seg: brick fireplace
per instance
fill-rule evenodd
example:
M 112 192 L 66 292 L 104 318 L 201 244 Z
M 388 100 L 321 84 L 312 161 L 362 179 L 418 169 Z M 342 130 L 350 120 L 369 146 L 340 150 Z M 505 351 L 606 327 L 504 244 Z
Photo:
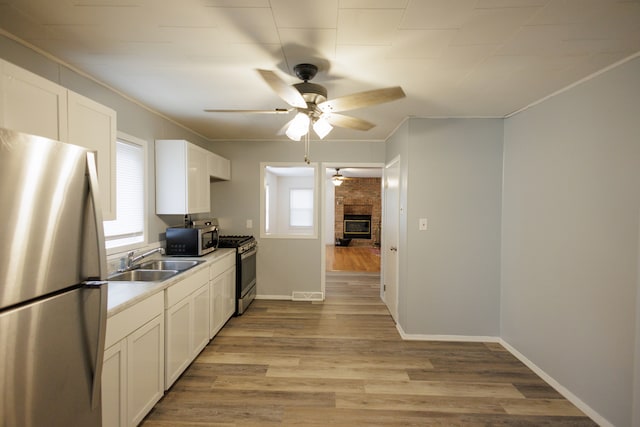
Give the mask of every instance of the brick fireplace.
M 381 178 L 352 178 L 344 181 L 341 186 L 335 187 L 335 232 L 336 238 L 352 238 L 350 246 L 368 246 L 380 244 L 381 211 Z M 348 223 L 347 232 L 345 236 L 345 219 L 358 222 Z M 369 233 L 363 233 L 364 228 L 368 219 L 369 225 Z M 355 232 L 349 233 L 350 229 Z

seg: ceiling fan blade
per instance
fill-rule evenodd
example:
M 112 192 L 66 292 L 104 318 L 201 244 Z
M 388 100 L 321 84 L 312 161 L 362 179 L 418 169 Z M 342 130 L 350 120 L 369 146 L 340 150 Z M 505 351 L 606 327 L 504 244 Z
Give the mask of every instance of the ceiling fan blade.
M 352 117 L 339 114 L 326 114 L 325 116 L 327 121 L 334 126 L 352 129 L 365 131 L 375 127 L 375 124 L 364 120 Z
M 275 93 L 291 106 L 299 108 L 307 108 L 307 104 L 300 92 L 296 89 L 285 82 L 272 71 L 259 69 L 257 70 L 262 77 Z
M 321 111 L 328 113 L 333 112 L 345 111 L 393 101 L 402 98 L 406 96 L 401 87 L 393 87 L 378 89 L 348 95 L 323 102 L 317 105 Z
M 203 111 L 211 113 L 244 113 L 267 114 L 287 114 L 293 110 L 293 109 L 276 108 L 271 110 L 247 109 L 206 109 Z

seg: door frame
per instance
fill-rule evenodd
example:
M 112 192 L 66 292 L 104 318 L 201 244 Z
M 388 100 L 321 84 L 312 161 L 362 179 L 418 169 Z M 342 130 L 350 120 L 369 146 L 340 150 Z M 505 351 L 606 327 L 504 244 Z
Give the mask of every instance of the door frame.
M 327 186 L 329 181 L 326 177 L 326 168 L 377 168 L 381 169 L 384 176 L 385 163 L 368 163 L 346 162 L 321 162 L 319 166 L 320 184 L 320 213 L 319 217 L 321 218 L 319 231 L 320 235 L 319 241 L 321 249 L 320 251 L 321 273 L 321 291 L 324 299 L 326 296 L 326 246 L 328 243 L 325 238 L 326 233 L 327 219 L 325 214 L 327 207 Z M 382 215 L 384 218 L 384 196 L 381 190 Z M 382 292 L 382 272 L 381 270 L 379 287 Z M 383 261 L 381 257 L 381 266 Z
M 398 170 L 398 195 L 397 230 L 397 238 L 396 247 L 399 248 L 400 244 L 400 228 L 401 204 L 400 200 L 401 192 L 401 157 L 398 155 L 385 164 L 383 171 L 382 208 L 382 229 L 386 230 L 385 226 L 387 217 L 386 200 L 386 189 L 385 184 L 387 175 L 386 172 L 390 166 L 397 164 Z M 383 302 L 388 306 L 384 288 L 385 280 L 387 255 L 387 251 L 383 249 L 387 246 L 386 235 L 383 231 L 381 234 L 381 277 L 380 296 Z M 391 315 L 395 322 L 398 323 L 399 291 L 400 263 L 399 256 L 399 252 L 396 252 L 396 256 L 397 262 L 395 274 L 395 306 L 393 311 L 389 309 Z

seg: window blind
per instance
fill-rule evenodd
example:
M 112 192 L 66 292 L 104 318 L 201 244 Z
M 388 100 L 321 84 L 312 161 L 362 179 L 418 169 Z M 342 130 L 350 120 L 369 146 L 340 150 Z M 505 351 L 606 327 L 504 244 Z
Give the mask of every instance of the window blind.
M 117 199 L 116 220 L 104 222 L 104 230 L 108 249 L 115 247 L 124 246 L 144 241 L 144 222 L 145 208 L 144 204 L 145 184 L 144 146 L 127 141 L 119 140 L 116 143 L 116 177 Z

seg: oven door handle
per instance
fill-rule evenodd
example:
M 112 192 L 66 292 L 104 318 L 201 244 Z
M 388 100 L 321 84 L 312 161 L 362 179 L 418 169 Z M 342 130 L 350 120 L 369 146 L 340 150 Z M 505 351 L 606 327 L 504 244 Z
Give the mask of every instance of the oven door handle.
M 254 248 L 249 251 L 241 254 L 240 256 L 241 260 L 243 260 L 252 256 L 256 254 L 257 252 L 257 248 Z

